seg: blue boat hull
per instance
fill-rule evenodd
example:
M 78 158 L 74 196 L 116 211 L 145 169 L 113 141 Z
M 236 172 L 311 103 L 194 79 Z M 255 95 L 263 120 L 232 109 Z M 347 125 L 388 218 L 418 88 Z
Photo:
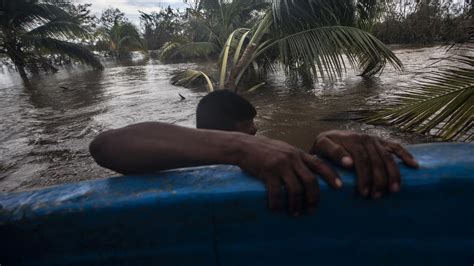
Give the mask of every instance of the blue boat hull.
M 321 183 L 321 203 L 315 214 L 292 219 L 285 214 L 273 214 L 267 209 L 265 188 L 261 183 L 232 166 L 215 166 L 163 172 L 155 176 L 117 177 L 58 186 L 32 191 L 0 195 L 0 265 L 7 265 L 285 265 L 472 265 L 474 261 L 474 144 L 428 144 L 408 147 L 422 164 L 420 171 L 401 167 L 403 178 L 402 192 L 377 201 L 366 200 L 356 196 L 354 190 L 354 174 L 340 170 L 345 185 L 342 191 L 334 191 Z

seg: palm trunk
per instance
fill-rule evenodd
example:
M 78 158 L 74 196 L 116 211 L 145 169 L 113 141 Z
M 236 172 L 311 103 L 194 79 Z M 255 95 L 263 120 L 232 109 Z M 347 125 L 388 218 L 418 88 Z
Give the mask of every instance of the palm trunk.
M 9 56 L 12 61 L 16 67 L 17 70 L 20 75 L 20 76 L 24 82 L 28 82 L 29 80 L 27 74 L 25 70 L 25 66 L 24 66 L 23 62 L 14 56 L 9 54 Z
M 19 73 L 21 77 L 24 82 L 29 82 L 28 77 L 25 70 L 23 66 L 15 64 L 18 72 L 19 72 Z
M 13 44 L 9 44 L 6 48 L 6 52 L 7 56 L 11 59 L 21 77 L 24 82 L 29 82 L 27 74 L 25 70 L 25 65 L 23 59 L 24 59 L 24 55 L 21 50 L 17 49 L 15 49 L 15 45 Z

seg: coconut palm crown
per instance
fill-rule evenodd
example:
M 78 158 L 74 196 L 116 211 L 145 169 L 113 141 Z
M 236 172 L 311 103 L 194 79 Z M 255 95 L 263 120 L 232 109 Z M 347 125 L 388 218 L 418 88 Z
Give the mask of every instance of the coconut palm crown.
M 320 78 L 334 79 L 342 76 L 346 69 L 347 64 L 360 71 L 362 76 L 371 76 L 381 72 L 388 63 L 397 69 L 402 69 L 402 63 L 384 44 L 367 31 L 377 19 L 383 7 L 383 1 L 365 0 L 297 0 L 272 0 L 270 6 L 257 23 L 252 28 L 238 28 L 229 34 L 221 52 L 219 63 L 220 72 L 218 79 L 219 88 L 238 91 L 243 79 L 249 80 L 253 83 L 262 84 L 267 73 L 282 69 L 288 78 L 302 78 L 310 82 Z
M 47 71 L 56 69 L 47 58 L 47 55 L 56 54 L 65 55 L 101 70 L 103 67 L 99 60 L 88 50 L 73 40 L 88 37 L 88 32 L 81 26 L 80 19 L 68 13 L 53 2 L 37 0 L 16 0 L 14 1 L 2 1 L 0 13 L 0 52 L 10 58 L 20 75 L 24 80 L 28 80 L 27 71 L 33 73 L 37 73 L 42 70 Z
M 115 53 L 119 57 L 123 55 L 127 55 L 129 52 L 137 50 L 142 52 L 147 53 L 146 47 L 138 31 L 134 25 L 129 22 L 125 22 L 121 23 L 115 22 L 114 25 L 110 31 L 110 45 L 111 51 Z
M 231 1 L 217 0 L 202 0 L 194 9 L 188 9 L 186 14 L 188 18 L 188 30 L 193 32 L 191 39 L 188 37 L 173 40 L 163 45 L 160 54 L 160 58 L 163 62 L 178 60 L 187 61 L 198 58 L 211 57 L 218 54 L 223 48 L 229 35 L 235 30 L 242 27 L 249 27 L 257 22 L 259 12 L 266 9 L 269 5 L 268 1 L 264 0 L 235 0 Z

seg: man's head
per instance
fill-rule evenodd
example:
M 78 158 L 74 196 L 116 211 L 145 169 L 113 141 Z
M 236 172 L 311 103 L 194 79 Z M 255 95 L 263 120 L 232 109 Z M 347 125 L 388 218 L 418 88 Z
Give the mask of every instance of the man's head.
M 256 111 L 252 104 L 242 97 L 228 90 L 219 90 L 208 94 L 198 104 L 196 112 L 196 124 L 197 128 L 231 131 L 237 131 L 254 135 L 257 131 L 253 120 L 256 115 Z

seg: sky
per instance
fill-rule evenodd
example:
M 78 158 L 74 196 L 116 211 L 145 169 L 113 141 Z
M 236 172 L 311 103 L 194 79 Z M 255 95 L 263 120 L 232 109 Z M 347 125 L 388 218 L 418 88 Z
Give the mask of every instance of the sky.
M 169 5 L 173 8 L 178 8 L 182 9 L 186 7 L 182 0 L 169 0 L 165 1 L 153 0 L 75 0 L 79 3 L 92 3 L 91 9 L 93 13 L 99 16 L 103 10 L 110 7 L 117 8 L 124 12 L 127 18 L 134 23 L 138 25 L 139 23 L 139 10 L 145 12 L 157 11 L 161 8 L 166 7 Z

